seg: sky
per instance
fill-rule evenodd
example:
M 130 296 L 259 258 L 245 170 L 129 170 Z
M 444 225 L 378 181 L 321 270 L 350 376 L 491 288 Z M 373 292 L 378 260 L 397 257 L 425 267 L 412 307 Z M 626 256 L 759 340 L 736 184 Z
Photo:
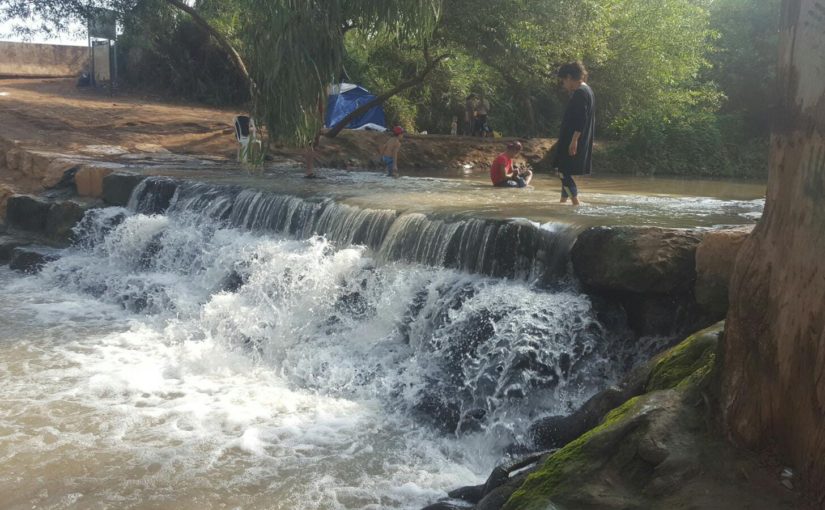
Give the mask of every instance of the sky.
M 12 28 L 18 22 L 10 21 L 5 22 L 0 22 L 0 41 L 21 41 L 35 43 L 61 44 L 66 45 L 88 46 L 88 42 L 85 35 L 78 36 L 76 33 L 82 29 L 81 24 L 76 24 L 76 26 L 70 31 L 74 33 L 60 34 L 56 37 L 47 37 L 40 35 L 24 40 L 19 37 L 12 34 Z

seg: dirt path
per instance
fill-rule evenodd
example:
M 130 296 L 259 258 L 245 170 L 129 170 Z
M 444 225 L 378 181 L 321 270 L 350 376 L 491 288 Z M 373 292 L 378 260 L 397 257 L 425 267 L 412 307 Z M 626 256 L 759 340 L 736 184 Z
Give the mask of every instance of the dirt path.
M 233 116 L 243 111 L 227 108 L 214 108 L 190 103 L 172 102 L 130 93 L 119 93 L 113 98 L 104 91 L 77 88 L 71 79 L 0 80 L 0 138 L 16 141 L 27 148 L 67 153 L 95 153 L 95 146 L 110 145 L 129 153 L 165 150 L 178 154 L 230 160 L 235 157 L 236 145 L 231 124 Z M 506 139 L 486 139 L 440 135 L 417 135 L 408 137 L 402 150 L 400 170 L 417 168 L 444 169 L 465 165 L 486 166 L 502 149 Z M 319 153 L 319 166 L 358 168 L 370 169 L 378 147 L 387 135 L 362 132 L 344 132 L 335 139 L 323 139 Z M 532 163 L 538 162 L 552 146 L 552 139 L 533 139 L 525 142 L 525 158 Z M 296 162 L 300 160 L 300 152 L 284 147 L 274 147 L 271 153 L 274 158 L 283 162 Z M 98 148 L 96 156 L 116 160 L 121 154 L 107 154 L 106 150 Z

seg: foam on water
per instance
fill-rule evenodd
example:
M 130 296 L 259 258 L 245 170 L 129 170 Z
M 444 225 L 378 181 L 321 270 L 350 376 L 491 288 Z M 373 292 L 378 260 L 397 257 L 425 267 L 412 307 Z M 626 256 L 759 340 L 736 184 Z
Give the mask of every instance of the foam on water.
M 632 361 L 617 336 L 606 333 L 587 298 L 572 290 L 538 291 L 527 284 L 397 262 L 377 263 L 369 248 L 335 246 L 322 237 L 299 240 L 228 229 L 223 223 L 182 213 L 165 216 L 134 214 L 120 208 L 91 212 L 80 227 L 84 241 L 35 276 L 20 277 L 1 271 L 0 396 L 0 496 L 13 507 L 222 508 L 414 508 L 423 506 L 453 487 L 479 482 L 500 459 L 503 447 L 522 439 L 527 426 L 536 415 L 565 412 L 617 377 Z

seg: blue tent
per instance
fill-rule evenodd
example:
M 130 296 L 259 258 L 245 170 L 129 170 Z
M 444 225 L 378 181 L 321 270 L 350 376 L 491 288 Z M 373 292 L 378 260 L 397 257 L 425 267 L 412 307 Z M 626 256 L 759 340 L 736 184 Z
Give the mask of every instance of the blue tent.
M 348 114 L 363 104 L 375 98 L 370 92 L 358 85 L 343 83 L 330 88 L 325 121 L 327 127 L 333 127 Z M 354 119 L 346 128 L 351 129 L 357 129 L 367 127 L 374 129 L 386 128 L 385 112 L 380 105 L 371 109 L 362 115 Z

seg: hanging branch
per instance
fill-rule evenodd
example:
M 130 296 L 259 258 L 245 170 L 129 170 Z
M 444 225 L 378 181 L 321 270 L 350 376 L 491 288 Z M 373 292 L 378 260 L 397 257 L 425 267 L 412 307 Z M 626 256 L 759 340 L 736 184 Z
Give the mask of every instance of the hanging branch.
M 213 38 L 229 57 L 235 66 L 242 75 L 247 83 L 253 100 L 258 97 L 258 89 L 256 84 L 249 73 L 245 63 L 239 53 L 234 47 L 227 37 L 208 23 L 195 9 L 187 5 L 181 0 L 166 0 L 168 4 L 188 14 L 196 24 L 208 33 Z

